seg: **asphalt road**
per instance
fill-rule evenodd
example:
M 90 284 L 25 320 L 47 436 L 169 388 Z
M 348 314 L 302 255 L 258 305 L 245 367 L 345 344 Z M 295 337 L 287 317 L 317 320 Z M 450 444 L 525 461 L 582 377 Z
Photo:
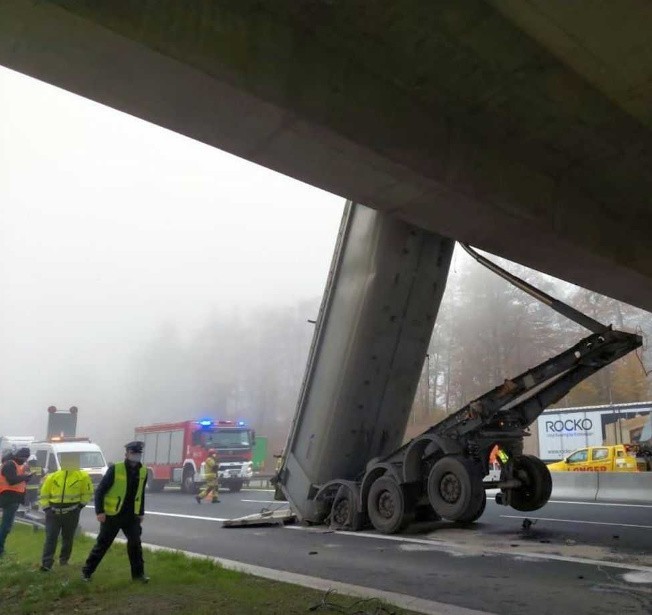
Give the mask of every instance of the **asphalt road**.
M 554 501 L 528 517 L 533 523 L 527 531 L 522 529 L 525 515 L 490 502 L 480 522 L 469 528 L 443 523 L 415 526 L 402 536 L 383 536 L 370 532 L 353 533 L 333 532 L 324 527 L 289 526 L 222 529 L 220 520 L 259 512 L 262 507 L 280 507 L 269 491 L 245 490 L 237 494 L 222 492 L 220 504 L 197 504 L 193 498 L 174 491 L 147 495 L 147 510 L 143 538 L 145 542 L 262 566 L 375 588 L 503 615 L 541 614 L 576 615 L 603 613 L 647 615 L 652 612 L 652 506 L 602 505 Z M 97 531 L 97 524 L 90 509 L 83 514 L 83 529 Z

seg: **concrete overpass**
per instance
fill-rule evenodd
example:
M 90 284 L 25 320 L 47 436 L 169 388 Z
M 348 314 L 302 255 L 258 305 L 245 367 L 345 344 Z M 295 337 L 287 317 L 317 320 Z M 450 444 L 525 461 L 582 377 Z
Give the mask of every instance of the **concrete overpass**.
M 652 4 L 644 0 L 569 2 L 562 0 L 411 0 L 406 2 L 337 0 L 203 0 L 182 3 L 175 0 L 8 0 L 0 4 L 0 63 L 6 66 L 204 142 L 322 188 L 587 287 L 652 310 Z

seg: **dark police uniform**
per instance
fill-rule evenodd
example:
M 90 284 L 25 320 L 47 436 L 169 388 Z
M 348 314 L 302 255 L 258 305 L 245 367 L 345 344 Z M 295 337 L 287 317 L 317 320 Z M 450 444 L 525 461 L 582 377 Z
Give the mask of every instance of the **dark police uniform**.
M 130 562 L 132 579 L 146 582 L 150 579 L 145 576 L 141 540 L 141 519 L 144 515 L 145 491 L 147 472 L 140 462 L 134 463 L 125 460 L 110 467 L 95 491 L 95 515 L 106 514 L 106 520 L 100 524 L 100 530 L 96 542 L 91 551 L 82 570 L 82 575 L 85 580 L 89 580 L 121 529 L 127 539 L 127 549 Z M 131 453 L 142 454 L 143 442 L 135 441 L 125 445 L 127 456 Z

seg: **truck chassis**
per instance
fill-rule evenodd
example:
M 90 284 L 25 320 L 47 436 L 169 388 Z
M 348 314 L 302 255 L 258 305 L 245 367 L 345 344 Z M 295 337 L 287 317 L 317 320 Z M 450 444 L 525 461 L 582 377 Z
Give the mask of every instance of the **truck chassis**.
M 355 481 L 333 480 L 319 488 L 314 499 L 323 503 L 324 520 L 329 516 L 331 526 L 340 529 L 359 530 L 369 523 L 381 533 L 396 533 L 415 520 L 446 520 L 469 523 L 482 516 L 486 503 L 486 489 L 499 488 L 498 503 L 526 512 L 537 510 L 548 502 L 552 489 L 552 480 L 546 465 L 536 457 L 523 454 L 523 439 L 531 434 L 526 430 L 546 408 L 560 399 L 574 386 L 600 369 L 641 345 L 638 335 L 608 329 L 603 332 L 590 335 L 571 348 L 493 389 L 427 430 L 389 455 L 369 461 L 365 474 Z M 489 472 L 489 456 L 495 445 L 500 448 L 501 477 L 498 481 L 482 481 Z

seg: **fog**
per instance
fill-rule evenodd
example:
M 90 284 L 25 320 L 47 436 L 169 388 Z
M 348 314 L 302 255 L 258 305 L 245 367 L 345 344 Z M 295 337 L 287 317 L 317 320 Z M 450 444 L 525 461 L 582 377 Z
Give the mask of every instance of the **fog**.
M 202 396 L 200 409 L 188 377 L 178 386 L 168 368 L 173 357 L 151 354 L 162 338 L 173 336 L 186 350 L 215 323 L 256 321 L 267 314 L 284 314 L 310 337 L 312 317 L 325 283 L 344 200 L 187 138 L 0 67 L 0 367 L 0 434 L 44 436 L 47 406 L 80 406 L 78 431 L 115 450 L 115 441 L 132 438 L 134 425 L 159 419 L 151 394 L 144 395 L 135 370 L 149 353 L 148 389 L 183 390 L 184 396 L 173 395 L 177 410 L 165 407 L 165 418 L 194 418 L 199 411 L 222 412 Z M 220 361 L 219 338 L 208 359 Z M 164 382 L 150 382 L 159 365 Z M 299 306 L 308 301 L 307 314 Z
M 335 241 L 344 200 L 160 128 L 1 68 L 0 71 L 0 435 L 45 435 L 47 406 L 79 407 L 78 433 L 96 440 L 113 459 L 138 425 L 206 417 L 244 420 L 270 440 L 270 452 L 280 451 L 293 414 L 313 329 Z M 457 251 L 417 391 L 408 433 L 416 433 L 502 382 L 571 346 L 587 333 Z M 648 400 L 652 388 L 644 370 L 652 367 L 650 349 L 626 357 L 575 388 L 560 404 L 564 406 Z M 502 260 L 514 272 L 604 322 L 652 336 L 652 320 L 646 312 Z

